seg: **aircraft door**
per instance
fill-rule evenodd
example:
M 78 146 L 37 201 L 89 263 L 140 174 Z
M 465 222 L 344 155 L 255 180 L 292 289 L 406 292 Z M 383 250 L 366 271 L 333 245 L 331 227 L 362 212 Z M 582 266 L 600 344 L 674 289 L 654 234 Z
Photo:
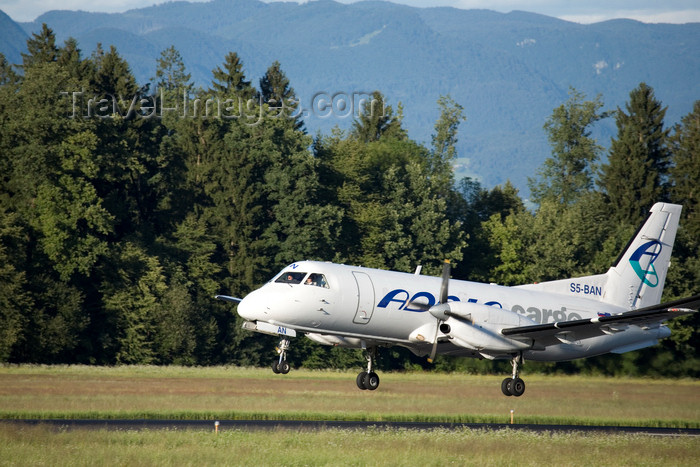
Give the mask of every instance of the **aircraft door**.
M 373 314 L 375 301 L 375 293 L 373 284 L 370 277 L 366 273 L 358 272 L 352 272 L 358 288 L 358 302 L 356 314 L 353 320 L 354 323 L 359 324 L 365 324 L 369 322 Z

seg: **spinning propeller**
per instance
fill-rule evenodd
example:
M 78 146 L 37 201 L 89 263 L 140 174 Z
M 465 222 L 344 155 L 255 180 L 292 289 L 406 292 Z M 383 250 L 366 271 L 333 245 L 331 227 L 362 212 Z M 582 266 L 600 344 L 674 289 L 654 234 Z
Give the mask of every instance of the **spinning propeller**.
M 432 348 L 428 362 L 432 363 L 435 359 L 438 341 L 438 335 L 441 323 L 445 321 L 449 316 L 450 307 L 448 303 L 448 287 L 451 269 L 449 260 L 444 260 L 443 267 L 441 279 L 442 279 L 438 304 L 431 307 L 427 310 L 437 319 L 436 329 Z

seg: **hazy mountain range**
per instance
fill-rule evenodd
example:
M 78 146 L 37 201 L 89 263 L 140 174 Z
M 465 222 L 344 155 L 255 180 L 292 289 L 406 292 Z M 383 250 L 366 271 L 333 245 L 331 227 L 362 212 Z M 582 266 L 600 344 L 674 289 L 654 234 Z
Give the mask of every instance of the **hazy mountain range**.
M 349 128 L 351 117 L 341 118 L 339 110 L 325 119 L 318 116 L 329 112 L 312 111 L 317 96 L 351 95 L 380 90 L 395 109 L 402 102 L 405 126 L 413 139 L 429 142 L 438 113 L 436 101 L 441 94 L 449 94 L 464 107 L 467 120 L 460 128 L 458 177 L 477 174 L 488 188 L 509 179 L 526 191 L 526 181 L 551 153 L 542 127 L 553 108 L 565 102 L 570 85 L 592 97 L 601 93 L 607 110 L 624 106 L 630 91 L 643 81 L 655 88 L 656 95 L 668 108 L 666 123 L 670 126 L 692 110 L 692 103 L 700 97 L 700 24 L 647 24 L 625 19 L 584 25 L 526 12 L 497 13 L 492 11 L 445 8 L 416 8 L 384 2 L 364 2 L 345 5 L 326 0 L 306 3 L 264 3 L 253 0 L 215 0 L 209 3 L 172 2 L 118 14 L 51 11 L 31 22 L 17 24 L 4 14 L 0 16 L 0 50 L 13 63 L 19 63 L 27 36 L 47 23 L 55 32 L 60 43 L 70 36 L 77 38 L 84 55 L 89 55 L 99 41 L 106 48 L 113 44 L 129 63 L 140 84 L 153 77 L 159 52 L 173 44 L 179 50 L 195 83 L 208 88 L 212 69 L 221 64 L 227 52 L 236 51 L 243 60 L 247 77 L 256 84 L 271 62 L 278 59 L 306 109 L 312 110 L 306 126 L 314 134 L 318 129 L 327 132 L 334 126 Z M 596 129 L 602 145 L 607 145 L 616 128 L 611 118 Z

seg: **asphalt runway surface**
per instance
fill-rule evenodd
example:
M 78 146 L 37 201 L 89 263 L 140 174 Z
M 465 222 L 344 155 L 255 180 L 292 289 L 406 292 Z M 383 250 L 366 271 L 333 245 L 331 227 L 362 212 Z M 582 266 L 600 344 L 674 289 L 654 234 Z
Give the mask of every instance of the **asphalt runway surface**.
M 662 436 L 700 436 L 700 429 L 617 426 L 547 425 L 537 424 L 496 424 L 474 423 L 457 424 L 453 423 L 407 422 L 324 421 L 264 420 L 220 420 L 218 430 L 282 430 L 313 431 L 329 429 L 363 430 L 372 429 L 395 430 L 434 430 L 438 429 L 457 430 L 521 430 L 537 432 L 600 432 L 613 434 L 628 433 Z M 57 429 L 116 430 L 207 430 L 216 431 L 215 420 L 110 420 L 80 419 L 76 420 L 48 419 L 44 420 L 36 419 L 10 420 L 0 420 L 4 424 L 27 425 L 35 426 L 40 425 L 53 427 Z

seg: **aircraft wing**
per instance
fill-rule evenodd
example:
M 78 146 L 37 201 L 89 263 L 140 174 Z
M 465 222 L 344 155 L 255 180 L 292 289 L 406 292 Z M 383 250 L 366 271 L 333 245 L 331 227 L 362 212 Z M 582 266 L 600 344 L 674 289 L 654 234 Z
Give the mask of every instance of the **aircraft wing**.
M 700 307 L 700 294 L 687 298 L 613 315 L 598 316 L 594 318 L 501 329 L 501 333 L 505 336 L 515 339 L 529 339 L 542 346 L 554 345 L 597 336 L 614 334 L 625 329 L 628 325 L 645 326 L 654 326 L 666 320 L 697 312 Z
M 224 295 L 216 295 L 214 298 L 235 303 L 240 303 L 243 299 L 235 297 Z

